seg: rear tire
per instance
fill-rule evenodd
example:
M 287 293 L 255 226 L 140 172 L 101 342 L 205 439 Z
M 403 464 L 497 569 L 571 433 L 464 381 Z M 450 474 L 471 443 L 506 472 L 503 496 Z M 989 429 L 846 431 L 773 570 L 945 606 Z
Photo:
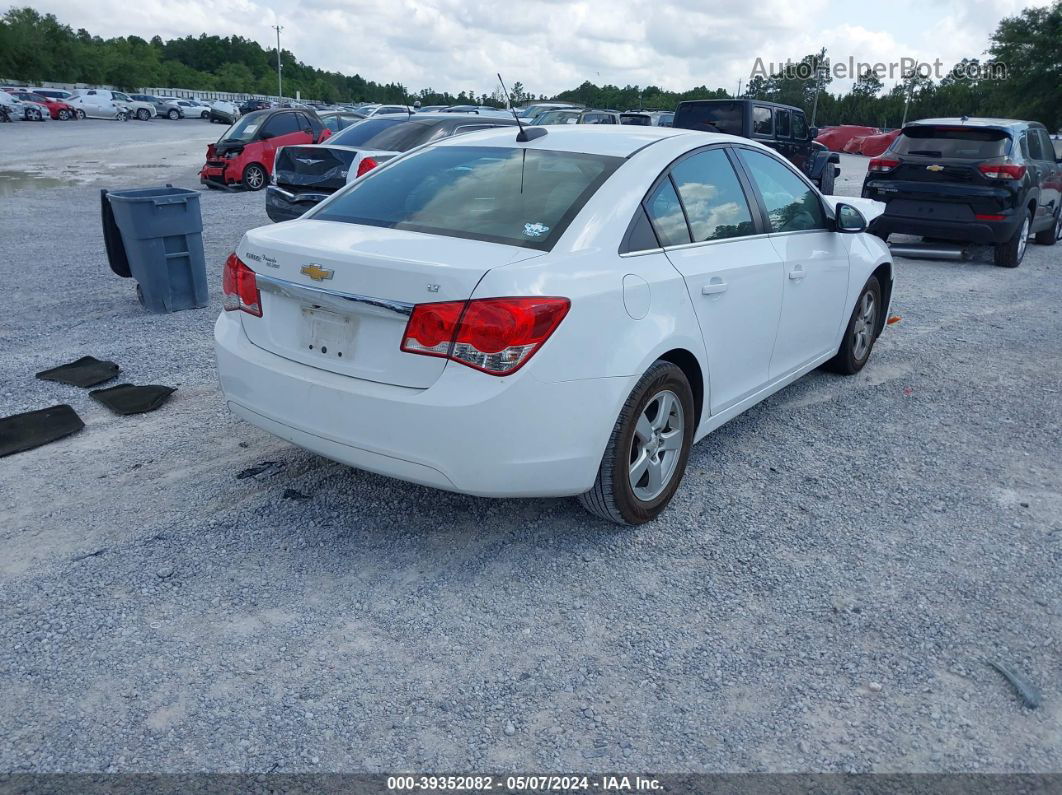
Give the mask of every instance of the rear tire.
M 997 266 L 1015 268 L 1020 265 L 1024 257 L 1027 247 L 1031 224 L 1031 212 L 1027 212 L 1025 219 L 1012 238 L 1005 243 L 997 245 L 994 250 L 994 261 Z
M 26 113 L 27 119 L 33 121 L 42 121 L 43 116 L 40 110 L 34 108 L 30 108 Z
M 84 110 L 80 109 L 76 109 L 75 112 L 77 120 L 84 120 L 86 117 Z
M 200 114 L 200 118 L 203 119 L 210 119 L 210 115 L 209 111 L 205 111 Z M 211 121 L 213 121 L 212 118 Z
M 860 371 L 869 359 L 876 338 L 881 314 L 884 310 L 881 304 L 881 286 L 876 278 L 872 276 L 865 285 L 857 300 L 845 332 L 843 340 L 837 354 L 823 366 L 827 369 L 845 375 L 852 375 Z
M 167 114 L 168 118 L 171 120 L 178 120 L 180 117 L 180 113 L 175 109 L 170 109 Z
M 1035 234 L 1034 241 L 1038 244 L 1048 246 L 1054 246 L 1062 237 L 1062 207 L 1056 213 L 1052 226 Z
M 265 187 L 268 180 L 263 167 L 255 162 L 247 166 L 243 172 L 242 181 L 243 187 L 250 191 L 258 191 Z
M 696 415 L 692 390 L 683 371 L 671 362 L 657 361 L 648 369 L 635 386 L 620 412 L 609 439 L 594 486 L 578 499 L 587 512 L 606 520 L 620 525 L 637 525 L 653 520 L 666 508 L 681 483 L 692 444 Z
M 57 119 L 63 121 L 71 119 L 71 114 L 69 110 L 64 109 L 60 109 L 57 114 Z

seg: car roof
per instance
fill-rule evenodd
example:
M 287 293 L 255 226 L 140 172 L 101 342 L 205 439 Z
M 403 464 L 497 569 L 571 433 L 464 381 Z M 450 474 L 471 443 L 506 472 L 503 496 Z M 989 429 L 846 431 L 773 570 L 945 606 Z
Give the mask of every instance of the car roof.
M 539 128 L 548 130 L 547 134 L 533 139 L 527 144 L 527 148 L 555 151 L 562 151 L 618 157 L 627 157 L 642 148 L 661 140 L 682 135 L 697 135 L 706 143 L 737 140 L 732 136 L 696 132 L 677 128 L 655 127 L 637 127 L 613 125 L 562 125 L 557 127 Z M 516 144 L 516 132 L 511 125 L 503 129 L 482 131 L 442 140 L 439 145 L 468 145 L 471 141 L 477 145 L 510 147 Z
M 1039 123 L 1011 119 L 984 117 L 972 117 L 970 118 L 938 118 L 922 119 L 906 123 L 905 127 L 947 125 L 961 127 L 1011 127 L 1031 125 L 1035 125 Z

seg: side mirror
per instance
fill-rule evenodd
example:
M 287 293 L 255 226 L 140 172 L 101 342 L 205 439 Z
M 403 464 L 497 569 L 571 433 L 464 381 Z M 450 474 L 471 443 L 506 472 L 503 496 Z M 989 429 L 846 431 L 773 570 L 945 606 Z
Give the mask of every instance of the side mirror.
M 858 233 L 866 231 L 867 225 L 866 219 L 860 211 L 854 206 L 842 202 L 837 204 L 835 209 L 836 225 L 836 231 L 843 233 Z
M 266 140 L 270 139 L 274 137 L 273 133 L 266 131 L 262 131 L 259 135 L 259 140 Z
M 808 132 L 808 135 L 811 140 L 813 140 L 817 138 L 819 134 L 819 128 L 815 127 L 811 127 Z

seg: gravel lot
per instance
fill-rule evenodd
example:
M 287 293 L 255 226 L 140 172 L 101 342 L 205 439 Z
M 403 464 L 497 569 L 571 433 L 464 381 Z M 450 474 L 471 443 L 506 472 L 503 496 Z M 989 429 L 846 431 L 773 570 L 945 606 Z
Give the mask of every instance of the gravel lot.
M 0 770 L 5 771 L 733 771 L 1062 771 L 1062 648 L 1059 565 L 1062 560 L 1062 249 L 1034 245 L 1017 271 L 995 268 L 984 251 L 971 263 L 900 260 L 893 310 L 903 321 L 885 332 L 866 371 L 850 379 L 815 372 L 719 430 L 694 449 L 686 479 L 671 509 L 654 524 L 626 530 L 594 521 L 571 500 L 492 501 L 448 494 L 359 472 L 308 454 L 232 418 L 220 402 L 210 332 L 220 308 L 220 265 L 246 229 L 267 223 L 262 194 L 202 193 L 207 257 L 213 292 L 210 309 L 153 317 L 140 311 L 132 284 L 107 270 L 99 221 L 98 188 L 166 183 L 193 187 L 205 144 L 222 132 L 203 121 L 0 125 L 0 416 L 69 401 L 88 426 L 72 438 L 0 461 Z M 179 387 L 164 409 L 138 417 L 113 417 L 82 390 L 33 379 L 35 372 L 87 354 L 120 362 L 125 380 Z M 1044 693 L 1040 709 L 1026 709 L 986 658 L 1012 664 Z M 857 194 L 864 160 L 848 156 L 841 190 Z M 236 479 L 238 472 L 266 460 L 277 463 L 257 478 Z M 284 499 L 290 487 L 310 499 Z

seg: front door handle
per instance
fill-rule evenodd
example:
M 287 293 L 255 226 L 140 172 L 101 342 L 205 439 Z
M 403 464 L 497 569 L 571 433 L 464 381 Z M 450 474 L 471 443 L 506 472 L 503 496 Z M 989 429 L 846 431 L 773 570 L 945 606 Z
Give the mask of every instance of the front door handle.
M 702 295 L 709 295 L 723 293 L 728 289 L 728 284 L 718 277 L 715 277 L 707 284 L 702 287 Z
M 795 265 L 788 273 L 788 278 L 791 280 L 800 280 L 806 277 L 806 273 L 801 265 Z

